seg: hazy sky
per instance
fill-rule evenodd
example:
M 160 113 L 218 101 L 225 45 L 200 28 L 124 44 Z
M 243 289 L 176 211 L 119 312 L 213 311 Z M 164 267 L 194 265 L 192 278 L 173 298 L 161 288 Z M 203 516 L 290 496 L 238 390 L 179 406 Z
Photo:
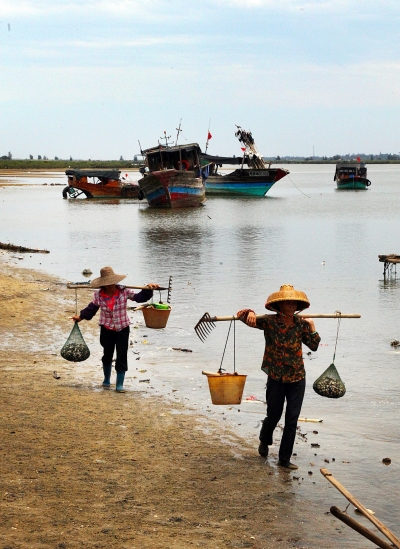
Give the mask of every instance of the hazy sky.
M 260 151 L 263 155 L 313 155 L 328 155 L 354 153 L 400 152 L 400 0 L 208 0 L 196 2 L 192 0 L 0 0 L 0 155 L 11 152 L 14 158 L 42 155 L 52 158 L 112 159 L 131 158 L 139 152 L 139 139 L 143 149 L 155 145 L 165 130 L 175 140 L 177 127 L 181 118 L 183 131 L 180 142 L 198 142 L 204 150 L 210 118 L 212 138 L 208 147 L 211 154 L 241 154 L 240 146 L 234 135 L 235 123 L 252 132 Z

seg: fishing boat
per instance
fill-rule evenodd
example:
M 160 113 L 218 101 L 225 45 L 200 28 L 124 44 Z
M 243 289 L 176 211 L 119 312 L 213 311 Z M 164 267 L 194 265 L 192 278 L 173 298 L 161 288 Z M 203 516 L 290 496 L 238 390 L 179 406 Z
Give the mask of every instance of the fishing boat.
M 205 153 L 201 154 L 201 159 L 203 175 L 206 182 L 206 195 L 242 196 L 263 197 L 277 181 L 289 174 L 289 171 L 281 168 L 271 168 L 271 163 L 266 163 L 257 149 L 253 138 L 251 132 L 243 130 L 240 126 L 235 126 L 238 128 L 235 134 L 243 145 L 242 149 L 243 153 L 243 157 L 224 157 L 212 156 Z M 236 165 L 241 166 L 228 174 L 222 174 L 217 170 L 224 165 Z
M 120 171 L 115 169 L 111 170 L 89 169 L 67 169 L 65 172 L 68 178 L 68 185 L 63 189 L 62 194 L 64 199 L 71 198 L 77 198 L 83 194 L 88 198 L 143 198 L 139 185 L 135 182 L 130 182 L 125 179 L 120 177 Z
M 363 190 L 370 186 L 371 182 L 367 177 L 367 169 L 364 162 L 363 163 L 358 158 L 356 162 L 338 162 L 336 165 L 334 180 L 337 184 L 337 189 L 344 190 Z
M 175 208 L 194 207 L 201 205 L 205 200 L 205 186 L 200 165 L 200 159 L 201 149 L 197 143 L 170 146 L 166 141 L 166 145 L 160 145 L 140 152 L 145 156 L 145 164 L 140 169 L 143 176 L 138 182 L 141 190 L 149 205 L 153 207 Z

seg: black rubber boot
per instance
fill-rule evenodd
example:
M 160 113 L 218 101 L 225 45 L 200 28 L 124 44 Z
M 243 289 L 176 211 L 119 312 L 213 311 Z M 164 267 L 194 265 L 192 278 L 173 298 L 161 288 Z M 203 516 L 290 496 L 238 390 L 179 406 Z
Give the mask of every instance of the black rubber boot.
M 125 391 L 125 389 L 123 387 L 123 385 L 125 377 L 125 373 L 124 371 L 122 372 L 117 372 L 116 391 L 122 393 L 126 392 Z
M 111 384 L 110 380 L 111 376 L 112 365 L 111 364 L 107 366 L 104 366 L 103 364 L 104 379 L 102 384 L 103 388 L 108 389 L 109 389 Z
M 268 445 L 260 441 L 259 447 L 258 448 L 258 452 L 260 455 L 261 456 L 265 458 L 268 456 L 268 449 L 269 451 Z

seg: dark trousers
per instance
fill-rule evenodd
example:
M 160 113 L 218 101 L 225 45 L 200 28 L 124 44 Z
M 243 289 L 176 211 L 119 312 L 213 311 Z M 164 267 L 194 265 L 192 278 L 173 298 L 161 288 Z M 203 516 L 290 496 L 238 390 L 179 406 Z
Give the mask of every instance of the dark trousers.
M 273 433 L 282 415 L 285 401 L 286 400 L 285 424 L 279 451 L 279 460 L 283 462 L 289 462 L 292 454 L 295 440 L 298 419 L 301 409 L 305 391 L 306 383 L 305 379 L 291 383 L 283 383 L 281 379 L 278 381 L 268 376 L 266 393 L 267 411 L 267 416 L 264 421 L 260 433 L 260 441 L 267 445 L 273 444 Z
M 102 325 L 100 328 L 100 342 L 103 348 L 103 355 L 102 360 L 103 366 L 107 366 L 111 365 L 115 349 L 116 351 L 116 355 L 115 370 L 118 372 L 126 372 L 128 369 L 128 362 L 127 357 L 129 342 L 129 334 L 130 332 L 129 325 L 120 331 L 109 330 Z

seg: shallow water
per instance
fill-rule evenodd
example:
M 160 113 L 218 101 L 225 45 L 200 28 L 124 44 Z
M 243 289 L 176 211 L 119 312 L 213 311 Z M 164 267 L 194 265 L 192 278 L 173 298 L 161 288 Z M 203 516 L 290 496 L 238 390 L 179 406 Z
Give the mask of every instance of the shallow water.
M 316 325 L 322 339 L 318 352 L 305 357 L 308 385 L 301 416 L 324 419 L 322 423 L 299 423 L 302 435 L 295 448 L 300 479 L 292 481 L 296 492 L 321 504 L 321 514 L 334 504 L 343 509 L 348 502 L 319 474 L 319 467 L 325 467 L 388 526 L 400 534 L 398 499 L 400 484 L 400 389 L 400 352 L 389 344 L 400 337 L 398 314 L 400 302 L 400 274 L 383 281 L 383 264 L 378 262 L 378 254 L 400 253 L 398 241 L 399 229 L 400 165 L 367 166 L 372 186 L 366 191 L 337 191 L 333 181 L 334 165 L 289 165 L 290 175 L 277 183 L 264 199 L 210 198 L 202 208 L 177 211 L 156 211 L 137 201 L 62 200 L 62 187 L 49 184 L 66 182 L 64 174 L 41 174 L 40 178 L 21 178 L 19 186 L 0 186 L 1 241 L 50 251 L 49 255 L 10 254 L 10 260 L 24 267 L 40 269 L 71 281 L 83 281 L 82 270 L 89 267 L 96 278 L 102 265 L 112 265 L 116 272 L 128 274 L 127 283 L 140 285 L 153 281 L 165 286 L 173 275 L 172 311 L 166 330 L 145 329 L 141 312 L 132 313 L 132 342 L 128 387 L 150 393 L 165 394 L 217 419 L 257 445 L 259 426 L 265 410 L 264 404 L 244 401 L 237 407 L 212 406 L 203 370 L 215 371 L 219 368 L 230 323 L 218 323 L 203 344 L 194 333 L 194 325 L 207 310 L 211 315 L 233 315 L 239 308 L 250 307 L 262 314 L 266 297 L 287 282 L 307 293 L 313 313 L 361 313 L 361 320 L 341 320 L 335 362 L 348 391 L 340 400 L 324 399 L 312 391 L 312 383 L 332 362 L 338 325 L 336 320 L 316 319 Z M 263 347 L 263 334 L 240 323 L 235 326 L 235 357 L 233 351 L 233 327 L 222 366 L 228 371 L 236 370 L 248 375 L 243 398 L 254 397 L 263 402 L 266 377 L 260 370 Z M 100 379 L 98 342 L 89 337 L 92 351 L 89 361 L 75 367 L 78 377 L 92 371 L 96 384 Z M 368 544 L 346 530 L 347 547 L 364 547 Z M 91 292 L 80 290 L 78 309 L 90 302 Z M 52 349 L 60 349 L 64 341 L 51 341 Z M 391 466 L 381 464 L 384 457 L 392 458 Z M 138 172 L 130 172 L 131 179 L 138 179 Z M 321 448 L 312 448 L 310 443 L 319 443 Z M 171 350 L 182 347 L 193 352 Z M 356 518 L 368 527 L 368 520 Z

